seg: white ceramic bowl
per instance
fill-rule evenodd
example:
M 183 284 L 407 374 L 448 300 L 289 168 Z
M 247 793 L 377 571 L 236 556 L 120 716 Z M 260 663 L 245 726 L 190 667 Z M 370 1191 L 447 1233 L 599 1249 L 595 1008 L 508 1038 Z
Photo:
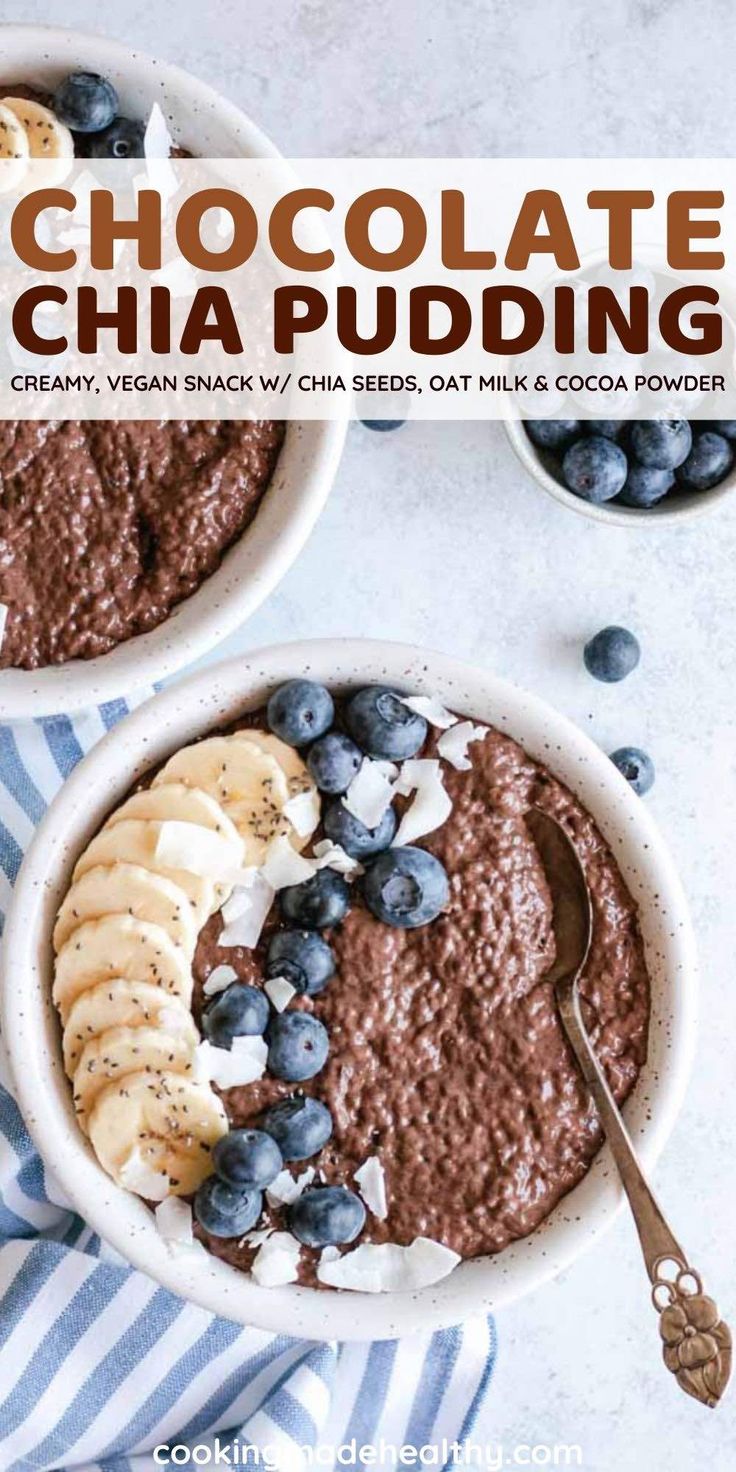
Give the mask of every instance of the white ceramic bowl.
M 181 744 L 261 703 L 274 684 L 303 673 L 339 689 L 380 680 L 410 691 L 436 692 L 452 707 L 509 733 L 580 795 L 611 844 L 640 911 L 653 996 L 649 1057 L 625 1114 L 644 1163 L 651 1167 L 673 1125 L 688 1074 L 695 1029 L 695 957 L 686 903 L 665 846 L 646 809 L 605 755 L 578 729 L 541 700 L 480 669 L 446 656 L 403 645 L 357 640 L 324 640 L 272 647 L 211 668 L 154 697 L 111 732 L 77 768 L 51 806 L 32 843 L 19 875 L 5 937 L 2 983 L 2 1025 L 21 1108 L 36 1143 L 81 1215 L 116 1249 L 166 1287 L 212 1311 L 244 1323 L 319 1339 L 386 1338 L 452 1323 L 525 1294 L 568 1264 L 612 1221 L 623 1199 L 607 1151 L 600 1152 L 587 1176 L 532 1235 L 494 1257 L 464 1263 L 443 1282 L 419 1292 L 376 1296 L 291 1287 L 268 1290 L 214 1257 L 169 1252 L 143 1202 L 114 1185 L 96 1162 L 75 1121 L 69 1086 L 62 1067 L 57 1019 L 51 1000 L 51 928 L 76 858 L 108 812 L 141 773 Z
M 713 509 L 732 495 L 736 486 L 736 464 L 723 481 L 712 489 L 700 492 L 676 492 L 664 497 L 658 504 L 647 510 L 606 503 L 595 504 L 575 495 L 563 483 L 558 461 L 554 455 L 534 445 L 526 433 L 523 419 L 508 419 L 503 422 L 508 438 L 520 462 L 541 488 L 559 502 L 582 515 L 599 522 L 631 529 L 649 528 L 654 529 L 673 524 L 682 525 L 684 521 L 698 517 Z
M 330 492 L 346 435 L 347 418 L 328 421 L 291 421 L 270 487 L 251 526 L 225 555 L 220 568 L 155 630 L 122 643 L 102 657 L 32 671 L 8 670 L 0 671 L 0 715 L 11 720 L 83 708 L 163 679 L 205 653 L 247 619 L 278 584 L 305 544 Z M 274 145 L 241 110 L 183 70 L 159 62 L 106 38 L 43 26 L 4 25 L 0 27 L 0 73 L 5 80 L 26 80 L 53 88 L 71 69 L 87 69 L 107 74 L 118 90 L 123 111 L 145 119 L 154 101 L 160 104 L 177 138 L 201 157 L 278 157 Z

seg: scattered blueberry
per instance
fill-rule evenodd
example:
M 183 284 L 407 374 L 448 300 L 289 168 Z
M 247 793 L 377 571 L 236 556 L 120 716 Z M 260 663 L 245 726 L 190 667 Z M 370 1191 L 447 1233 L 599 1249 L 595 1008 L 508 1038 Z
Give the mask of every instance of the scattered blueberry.
M 725 437 L 712 431 L 707 431 L 696 436 L 689 454 L 677 472 L 678 483 L 686 490 L 704 491 L 713 487 L 723 480 L 733 465 L 734 457 L 733 447 Z
M 363 860 L 387 849 L 393 840 L 397 827 L 397 818 L 394 809 L 389 806 L 377 827 L 370 829 L 346 809 L 339 798 L 327 804 L 323 812 L 323 824 L 326 835 L 333 843 L 341 845 L 348 855 L 358 860 Z
M 449 897 L 449 886 L 446 872 L 439 860 L 423 849 L 407 846 L 389 850 L 378 856 L 369 867 L 362 881 L 363 893 L 367 906 L 378 919 L 391 926 L 406 929 L 423 925 L 433 921 L 446 905 Z
M 270 1013 L 268 998 L 262 990 L 246 984 L 234 982 L 211 1001 L 202 1016 L 202 1028 L 207 1039 L 215 1046 L 229 1050 L 236 1036 L 257 1036 L 263 1034 L 268 1024 Z
M 54 93 L 53 110 L 60 121 L 75 132 L 94 133 L 104 130 L 111 124 L 117 112 L 118 104 L 117 93 L 111 82 L 99 74 L 88 72 L 75 72 L 68 76 Z
M 267 708 L 268 725 L 274 734 L 291 746 L 299 747 L 321 736 L 331 726 L 334 715 L 333 698 L 325 687 L 311 680 L 294 679 L 279 687 L 270 697 Z
M 730 440 L 736 439 L 736 421 L 713 421 L 709 426 L 710 429 Z
M 584 662 L 588 671 L 594 678 L 607 683 L 615 683 L 621 681 L 635 669 L 640 660 L 640 648 L 637 638 L 628 630 L 619 626 L 608 626 L 597 633 L 584 647 Z
M 631 445 L 634 456 L 643 465 L 664 469 L 675 469 L 683 463 L 689 454 L 692 442 L 692 432 L 688 420 L 653 420 L 635 422 L 631 428 Z
M 270 1134 L 257 1129 L 233 1129 L 216 1143 L 213 1153 L 213 1165 L 218 1176 L 232 1186 L 262 1189 L 270 1184 L 283 1168 L 283 1158 L 276 1142 Z
M 332 1136 L 333 1124 L 331 1113 L 325 1104 L 315 1098 L 294 1096 L 282 1100 L 268 1108 L 260 1119 L 260 1126 L 277 1142 L 284 1160 L 289 1162 L 305 1160 L 317 1154 Z
M 87 148 L 90 158 L 117 158 L 122 159 L 143 157 L 145 129 L 141 122 L 118 116 L 107 128 L 91 136 Z
M 598 504 L 608 501 L 620 493 L 626 480 L 628 466 L 626 456 L 621 448 L 610 439 L 602 436 L 591 436 L 575 442 L 565 453 L 562 465 L 563 477 L 568 488 L 583 499 Z
M 409 709 L 395 691 L 383 686 L 370 686 L 359 691 L 350 698 L 346 708 L 345 719 L 350 733 L 361 749 L 372 757 L 401 760 L 414 756 L 424 744 L 427 734 L 427 724 L 424 718 Z
M 644 796 L 652 787 L 655 779 L 655 769 L 651 758 L 641 749 L 634 747 L 622 747 L 611 753 L 610 759 L 630 784 L 635 793 L 640 796 Z
M 361 420 L 363 426 L 373 431 L 382 432 L 389 432 L 397 429 L 403 426 L 406 421 L 398 419 L 392 420 Z
M 298 885 L 286 887 L 280 891 L 279 898 L 282 916 L 290 925 L 308 929 L 319 929 L 332 927 L 343 919 L 349 907 L 349 889 L 343 877 L 326 866 L 309 879 Z
M 631 507 L 647 509 L 656 504 L 666 495 L 676 481 L 672 469 L 641 465 L 635 462 L 630 464 L 626 481 L 619 499 L 621 503 Z
M 625 421 L 617 420 L 590 420 L 585 423 L 585 429 L 589 434 L 603 437 L 618 441 L 621 437 L 625 428 Z
M 308 768 L 319 790 L 324 793 L 335 795 L 344 793 L 359 770 L 363 759 L 363 754 L 351 738 L 339 731 L 330 731 L 316 741 L 310 750 L 307 759 Z
M 234 1187 L 214 1174 L 202 1184 L 195 1195 L 194 1210 L 198 1223 L 211 1235 L 220 1238 L 230 1238 L 240 1236 L 254 1227 L 261 1214 L 263 1203 L 261 1190 Z
M 580 420 L 550 420 L 529 420 L 525 421 L 526 432 L 534 444 L 543 449 L 552 449 L 559 450 L 567 447 L 581 431 Z
M 329 1051 L 329 1036 L 323 1024 L 311 1014 L 300 1011 L 287 1011 L 274 1017 L 269 1027 L 268 1038 L 269 1047 L 267 1067 L 274 1076 L 288 1082 L 303 1082 L 315 1076 L 324 1065 Z
M 306 1246 L 316 1248 L 353 1242 L 364 1226 L 366 1214 L 362 1201 L 355 1193 L 343 1186 L 318 1186 L 307 1189 L 288 1209 L 288 1219 L 290 1228 L 296 1238 Z
M 322 991 L 335 973 L 335 960 L 331 949 L 327 942 L 314 930 L 282 930 L 275 932 L 269 944 L 266 963 L 266 978 L 282 976 L 301 994 L 315 995 Z

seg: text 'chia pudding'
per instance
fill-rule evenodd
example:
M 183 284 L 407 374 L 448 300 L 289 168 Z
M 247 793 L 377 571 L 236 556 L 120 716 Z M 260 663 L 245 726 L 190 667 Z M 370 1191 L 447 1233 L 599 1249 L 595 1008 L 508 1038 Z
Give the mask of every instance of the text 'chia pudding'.
M 62 1019 L 64 1056 L 79 1122 L 107 1173 L 154 1206 L 158 1229 L 174 1251 L 210 1250 L 267 1286 L 293 1282 L 375 1292 L 419 1288 L 445 1277 L 460 1260 L 495 1253 L 534 1230 L 587 1171 L 602 1141 L 597 1118 L 561 1030 L 549 973 L 554 956 L 551 895 L 525 816 L 534 806 L 552 813 L 570 833 L 585 870 L 594 908 L 593 942 L 581 987 L 588 1029 L 618 1103 L 628 1096 L 646 1057 L 650 989 L 635 908 L 610 850 L 580 801 L 507 735 L 449 713 L 436 698 L 372 686 L 339 698 L 310 680 L 294 679 L 273 692 L 266 708 L 177 752 L 113 812 L 79 859 L 56 922 L 54 999 Z
M 0 423 L 0 668 L 34 669 L 103 655 L 125 640 L 156 628 L 218 568 L 225 552 L 252 523 L 272 477 L 286 428 L 279 421 L 153 421 L 32 421 Z M 0 188 L 20 188 L 31 158 L 54 159 L 61 182 L 75 158 L 157 158 L 187 154 L 172 138 L 158 103 L 147 121 L 120 115 L 117 93 L 107 78 L 79 71 L 65 78 L 54 93 L 16 80 L 0 84 L 0 159 L 15 161 L 0 177 Z

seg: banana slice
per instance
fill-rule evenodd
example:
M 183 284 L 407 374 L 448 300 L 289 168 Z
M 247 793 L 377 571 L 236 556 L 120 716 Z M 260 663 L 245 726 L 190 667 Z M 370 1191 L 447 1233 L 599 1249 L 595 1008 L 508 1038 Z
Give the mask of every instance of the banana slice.
M 34 101 L 13 97 L 4 97 L 1 105 L 12 114 L 25 134 L 31 160 L 51 161 L 37 182 L 47 185 L 54 184 L 67 177 L 74 155 L 74 144 L 71 132 L 49 109 Z
M 17 187 L 27 172 L 30 155 L 29 141 L 25 130 L 13 111 L 5 103 L 0 103 L 0 194 L 9 192 Z
M 85 1045 L 93 1038 L 111 1029 L 162 1028 L 169 1034 L 187 1040 L 192 1049 L 197 1045 L 199 1035 L 191 1013 L 179 998 L 150 983 L 118 978 L 103 982 L 82 992 L 71 1007 L 63 1036 L 64 1067 L 69 1078 L 74 1075 Z
M 171 820 L 190 822 L 215 831 L 231 841 L 235 850 L 240 854 L 242 846 L 237 829 L 218 802 L 205 791 L 179 783 L 168 783 L 136 792 L 109 816 L 105 824 L 106 828 L 131 819 L 161 821 Z
M 171 1194 L 186 1195 L 196 1190 L 205 1178 L 212 1174 L 211 1151 L 217 1140 L 228 1131 L 228 1119 L 221 1101 L 210 1088 L 187 1077 L 166 1071 L 157 1074 L 135 1073 L 108 1085 L 97 1098 L 89 1118 L 89 1135 L 101 1165 L 118 1184 L 134 1189 L 132 1172 L 125 1170 L 131 1161 L 142 1161 L 145 1166 L 167 1178 Z
M 271 733 L 256 729 L 245 728 L 233 734 L 233 739 L 245 741 L 255 745 L 262 751 L 274 757 L 287 779 L 291 795 L 304 790 L 310 790 L 315 784 L 304 761 L 296 750 Z
M 160 925 L 191 959 L 197 944 L 198 932 L 194 912 L 186 895 L 180 887 L 162 874 L 126 862 L 118 862 L 108 866 L 96 866 L 86 871 L 67 893 L 59 912 L 53 936 L 54 949 L 58 952 L 75 930 L 84 922 L 114 913 L 129 914 L 135 918 Z
M 273 838 L 285 830 L 282 809 L 290 795 L 287 777 L 273 754 L 262 749 L 244 733 L 237 737 L 212 737 L 182 749 L 173 755 L 154 780 L 154 787 L 172 782 L 201 788 L 214 796 L 234 823 L 245 845 L 244 863 L 259 866 L 264 860 L 268 845 Z
M 75 883 L 93 867 L 110 865 L 120 862 L 135 865 L 162 875 L 180 888 L 188 898 L 197 930 L 201 929 L 207 919 L 222 902 L 213 881 L 205 877 L 192 874 L 189 870 L 162 866 L 156 857 L 156 847 L 161 826 L 159 822 L 136 819 L 128 819 L 102 829 L 92 840 L 76 864 L 73 875 Z
M 177 1035 L 155 1027 L 116 1027 L 103 1032 L 85 1045 L 73 1077 L 74 1104 L 80 1126 L 87 1133 L 89 1114 L 98 1096 L 111 1080 L 142 1071 L 149 1073 L 166 1072 L 184 1074 L 192 1070 L 195 1049 L 185 1035 Z
M 112 914 L 98 920 L 89 921 L 75 930 L 56 958 L 53 998 L 65 1026 L 72 1005 L 80 993 L 102 981 L 118 978 L 151 982 L 166 992 L 179 996 L 187 1006 L 191 999 L 193 980 L 190 965 L 184 953 L 160 926 L 119 914 Z

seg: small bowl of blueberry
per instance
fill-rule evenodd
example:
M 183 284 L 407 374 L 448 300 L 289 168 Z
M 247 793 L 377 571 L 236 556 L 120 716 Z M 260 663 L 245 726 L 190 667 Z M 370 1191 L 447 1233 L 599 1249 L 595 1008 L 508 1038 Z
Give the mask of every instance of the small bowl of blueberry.
M 669 419 L 649 420 L 583 420 L 530 419 L 506 421 L 507 434 L 521 462 L 546 491 L 567 506 L 599 521 L 626 526 L 649 524 L 657 526 L 703 513 L 728 496 L 736 484 L 736 421 Z

